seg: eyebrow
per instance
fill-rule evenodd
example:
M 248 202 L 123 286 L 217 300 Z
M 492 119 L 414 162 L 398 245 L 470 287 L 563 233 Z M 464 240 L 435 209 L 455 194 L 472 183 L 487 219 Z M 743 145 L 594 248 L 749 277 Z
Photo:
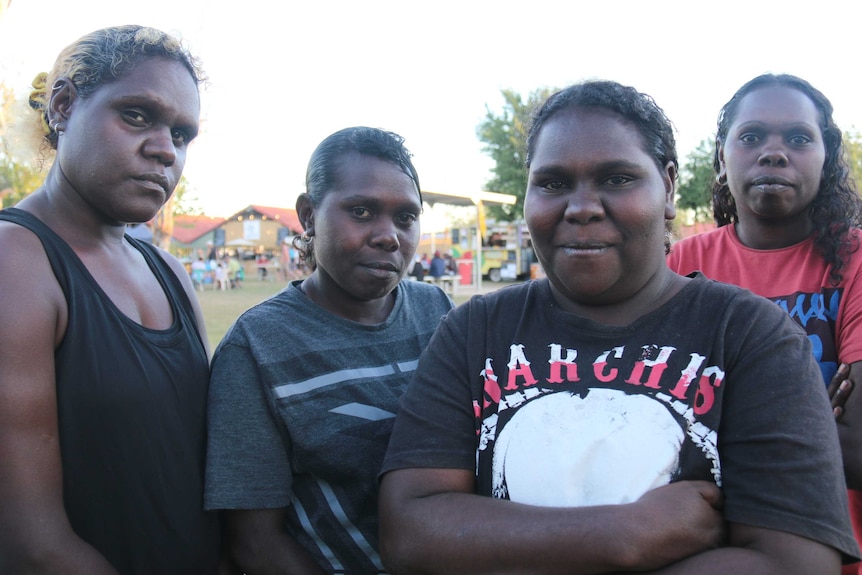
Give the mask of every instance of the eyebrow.
M 119 96 L 113 100 L 115 106 L 119 107 L 126 106 L 136 106 L 150 112 L 162 115 L 164 110 L 170 106 L 170 101 L 158 95 L 148 92 L 136 93 Z M 200 117 L 196 118 L 179 116 L 176 126 L 189 132 L 192 140 L 197 136 L 200 130 Z
M 798 129 L 803 128 L 815 130 L 820 132 L 821 128 L 819 124 L 813 124 L 807 121 L 791 121 L 793 122 L 781 123 L 776 124 L 783 129 Z M 756 127 L 759 128 L 768 126 L 777 125 L 770 122 L 765 122 L 761 120 L 749 120 L 738 125 L 735 130 L 748 129 Z
M 344 204 L 367 204 L 377 206 L 381 204 L 382 200 L 378 197 L 370 195 L 358 194 L 342 195 L 338 200 L 338 202 Z M 402 210 L 406 207 L 414 208 L 420 211 L 422 210 L 422 206 L 417 195 L 416 199 L 406 199 L 398 204 Z
M 635 171 L 644 169 L 644 164 L 629 161 L 624 159 L 617 159 L 593 164 L 592 169 L 595 171 L 605 172 L 617 170 Z M 534 173 L 541 174 L 551 174 L 568 171 L 567 166 L 560 164 L 549 164 L 530 170 Z

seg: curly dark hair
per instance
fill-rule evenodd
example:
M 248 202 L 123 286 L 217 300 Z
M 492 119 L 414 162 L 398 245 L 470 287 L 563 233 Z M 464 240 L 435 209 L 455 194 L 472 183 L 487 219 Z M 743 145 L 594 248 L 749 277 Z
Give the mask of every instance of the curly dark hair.
M 719 149 L 726 140 L 730 127 L 734 120 L 740 103 L 745 96 L 757 89 L 774 86 L 785 87 L 797 90 L 808 97 L 820 114 L 820 128 L 826 154 L 819 190 L 809 209 L 808 215 L 815 228 L 815 246 L 830 267 L 830 281 L 836 286 L 842 279 L 842 270 L 846 267 L 851 255 L 859 249 L 859 239 L 853 234 L 848 233 L 851 227 L 862 227 L 862 199 L 857 192 L 844 157 L 842 133 L 833 120 L 833 107 L 827 97 L 805 80 L 789 74 L 763 74 L 744 84 L 722 108 L 719 114 L 714 158 L 713 163 L 716 174 L 720 173 Z M 719 227 L 739 222 L 736 206 L 727 184 L 716 181 L 713 187 L 713 212 L 716 223 Z
M 649 95 L 639 92 L 634 88 L 611 81 L 595 80 L 572 85 L 551 95 L 534 113 L 527 139 L 525 166 L 529 169 L 535 150 L 536 142 L 542 128 L 550 118 L 559 112 L 575 107 L 594 108 L 605 109 L 620 116 L 635 127 L 641 135 L 644 150 L 651 156 L 661 172 L 671 161 L 678 174 L 678 162 L 673 125 L 664 112 Z M 669 254 L 671 224 L 667 221 L 667 232 L 665 240 L 665 251 Z

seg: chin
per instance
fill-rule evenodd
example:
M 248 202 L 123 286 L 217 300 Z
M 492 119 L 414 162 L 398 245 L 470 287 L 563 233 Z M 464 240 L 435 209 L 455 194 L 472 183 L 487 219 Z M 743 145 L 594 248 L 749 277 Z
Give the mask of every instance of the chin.
M 135 205 L 121 206 L 117 206 L 117 219 L 127 224 L 136 224 L 148 222 L 154 218 L 162 208 L 164 204 L 153 201 L 154 202 L 142 202 Z
M 376 301 L 387 297 L 397 288 L 397 282 L 388 286 L 388 287 L 375 290 L 369 290 L 362 293 L 355 293 L 354 296 L 358 300 L 370 302 Z

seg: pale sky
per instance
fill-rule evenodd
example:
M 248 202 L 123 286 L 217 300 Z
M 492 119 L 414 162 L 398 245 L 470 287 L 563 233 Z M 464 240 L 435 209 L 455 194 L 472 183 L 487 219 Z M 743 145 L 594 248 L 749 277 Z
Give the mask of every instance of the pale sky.
M 488 106 L 496 112 L 502 107 L 501 89 L 509 88 L 525 94 L 542 87 L 560 88 L 584 79 L 609 79 L 628 84 L 653 96 L 675 124 L 681 161 L 700 141 L 714 133 L 716 113 L 742 83 L 763 72 L 792 73 L 807 79 L 831 99 L 840 128 L 862 130 L 862 74 L 857 63 L 862 53 L 862 6 L 842 0 L 794 2 L 662 0 L 602 1 L 566 0 L 309 1 L 219 0 L 13 0 L 0 22 L 0 80 L 24 96 L 35 73 L 49 70 L 58 52 L 83 34 L 108 25 L 143 24 L 180 34 L 202 61 L 210 80 L 202 95 L 202 132 L 190 149 L 185 176 L 208 216 L 228 216 L 250 204 L 291 207 L 303 189 L 306 164 L 315 146 L 330 133 L 353 124 L 379 127 L 401 133 L 413 155 L 424 191 L 471 193 L 485 188 L 491 164 L 475 134 Z

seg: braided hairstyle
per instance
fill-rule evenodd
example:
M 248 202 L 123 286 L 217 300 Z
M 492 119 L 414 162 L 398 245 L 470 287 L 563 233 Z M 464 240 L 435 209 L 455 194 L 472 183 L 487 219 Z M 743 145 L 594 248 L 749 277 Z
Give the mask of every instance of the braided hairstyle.
M 842 133 L 833 120 L 833 107 L 827 97 L 805 80 L 789 74 L 765 74 L 754 78 L 742 86 L 722 108 L 719 114 L 715 152 L 713 163 L 716 173 L 720 173 L 719 151 L 725 142 L 741 101 L 748 94 L 760 88 L 777 86 L 798 90 L 810 99 L 820 114 L 820 128 L 825 148 L 825 158 L 819 189 L 809 208 L 808 214 L 815 231 L 815 246 L 830 267 L 830 280 L 836 286 L 843 278 L 841 271 L 846 267 L 851 255 L 859 249 L 859 238 L 854 234 L 848 233 L 851 227 L 862 227 L 862 199 L 857 192 L 844 157 Z M 716 223 L 719 227 L 738 222 L 738 213 L 727 182 L 716 181 L 713 186 L 713 212 Z

